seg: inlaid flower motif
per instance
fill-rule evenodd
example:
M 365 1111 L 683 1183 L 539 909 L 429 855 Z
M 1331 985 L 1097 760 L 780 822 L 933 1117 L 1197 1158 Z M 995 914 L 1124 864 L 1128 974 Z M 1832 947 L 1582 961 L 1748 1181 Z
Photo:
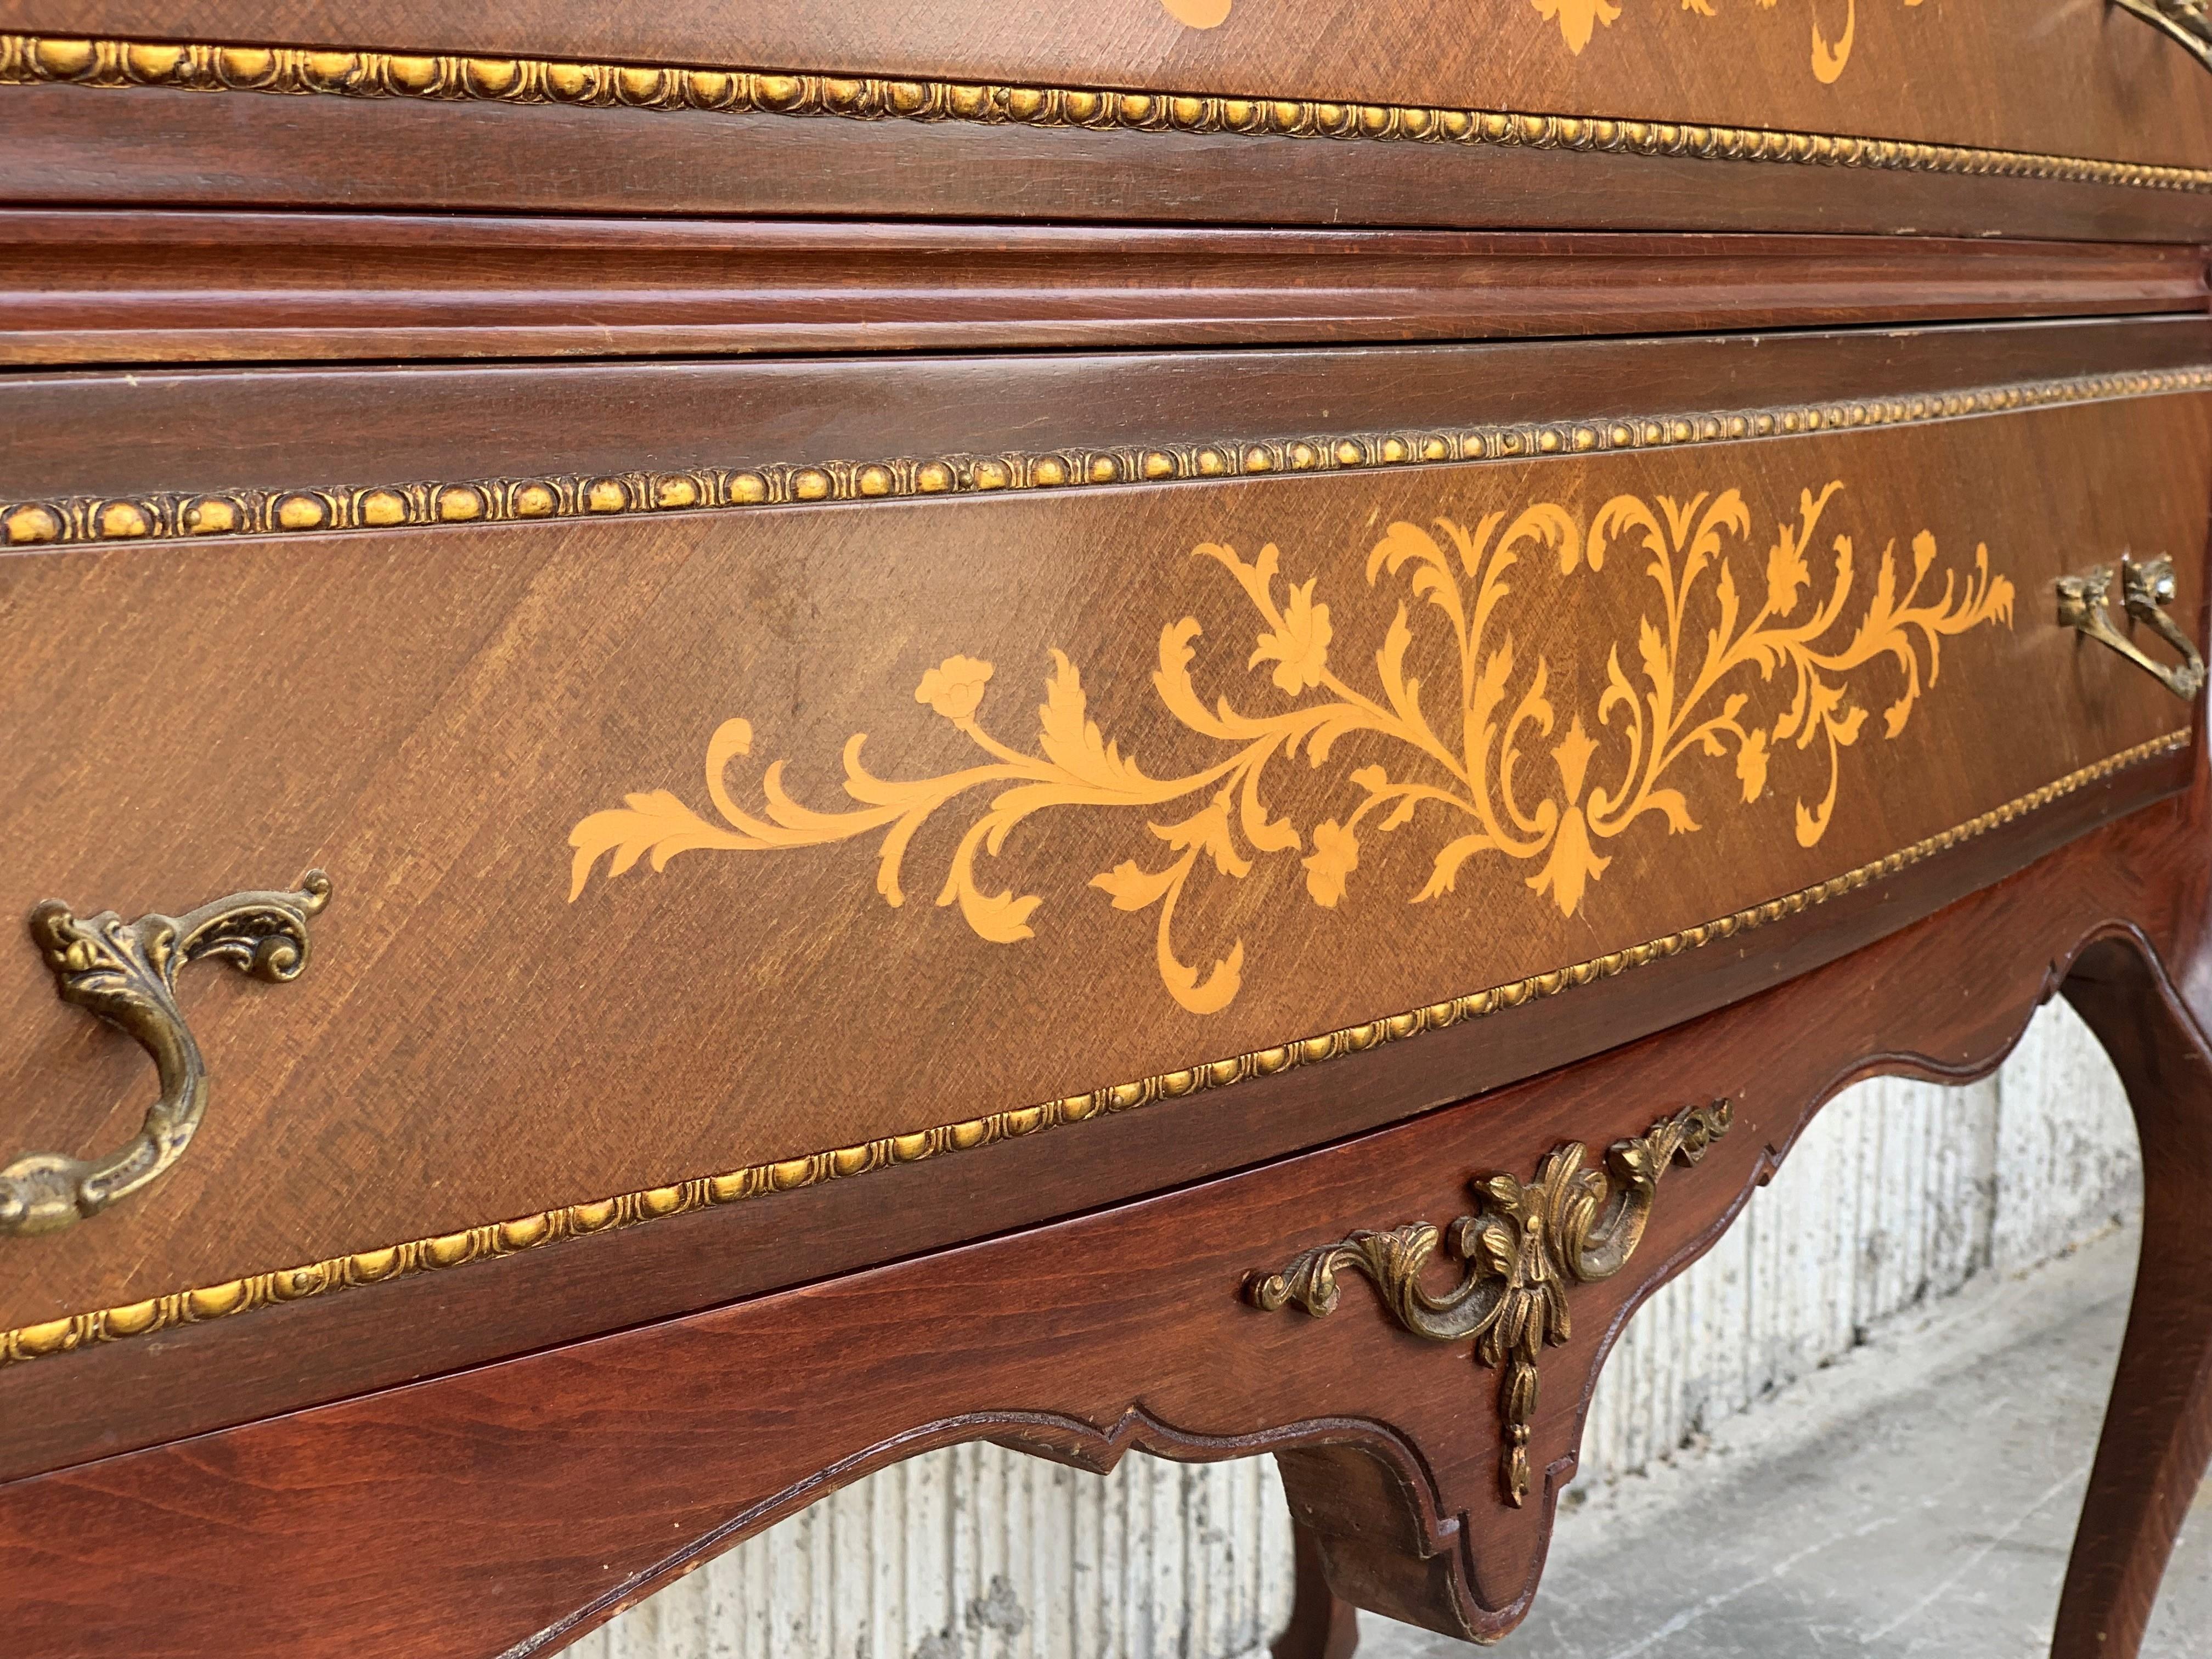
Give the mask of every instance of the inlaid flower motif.
M 1621 15 L 1620 7 L 1605 0 L 1534 0 L 1538 13 L 1546 19 L 1557 21 L 1569 50 L 1578 56 L 1589 44 L 1597 24 L 1611 25 Z
M 1838 81 L 1848 64 L 1855 40 L 1856 0 L 1812 0 L 1810 68 L 1816 80 L 1825 84 Z M 1612 0 L 1531 0 L 1540 17 L 1557 23 L 1569 51 L 1578 57 L 1589 45 L 1598 24 L 1611 26 L 1621 15 L 1621 8 Z M 1720 15 L 1714 0 L 1680 0 L 1680 9 L 1710 19 Z M 1826 33 L 1823 22 L 1833 23 L 1836 11 L 1841 9 L 1840 28 L 1832 40 Z M 1757 0 L 1761 11 L 1773 11 L 1779 0 Z M 1918 6 L 1923 0 L 1901 0 L 1906 7 Z
M 1596 854 L 1581 800 L 1588 767 L 1598 744 L 1584 732 L 1579 714 L 1573 717 L 1568 732 L 1553 751 L 1568 803 L 1552 840 L 1550 855 L 1543 869 L 1526 882 L 1537 893 L 1550 893 L 1564 915 L 1572 916 L 1579 907 L 1587 884 L 1603 875 L 1612 859 Z
M 1178 21 L 1194 29 L 1206 30 L 1218 27 L 1226 20 L 1232 8 L 1232 0 L 1160 0 L 1164 9 Z
M 1316 579 L 1309 579 L 1304 584 L 1289 588 L 1287 601 L 1276 629 L 1261 635 L 1247 665 L 1255 667 L 1266 661 L 1276 662 L 1272 681 L 1286 695 L 1296 696 L 1321 684 L 1327 665 L 1327 652 L 1333 635 L 1328 606 L 1312 602 Z M 1263 560 L 1275 550 L 1271 546 L 1263 552 Z
M 1307 872 L 1306 885 L 1314 902 L 1325 908 L 1334 908 L 1344 894 L 1347 875 L 1358 866 L 1358 845 L 1355 834 L 1331 818 L 1317 824 L 1313 832 L 1314 851 L 1301 861 Z
M 1812 526 L 1794 525 L 1785 520 L 1778 526 L 1777 540 L 1769 551 L 1766 568 L 1768 613 L 1779 619 L 1788 619 L 1794 612 L 1801 589 L 1810 580 L 1805 553 Z
M 1811 68 L 1816 80 L 1831 84 L 1840 77 L 1850 59 L 1855 40 L 1856 0 L 1814 0 L 1811 24 Z M 1579 57 L 1589 45 L 1601 24 L 1609 27 L 1621 17 L 1622 7 L 1616 0 L 1530 0 L 1540 18 L 1556 24 L 1570 52 Z M 1212 30 L 1228 21 L 1235 0 L 1159 0 L 1163 9 L 1177 21 L 1194 30 Z M 1680 9 L 1711 20 L 1720 15 L 1716 0 L 1680 0 Z M 1841 27 L 1832 40 L 1823 22 L 1832 22 L 1839 6 Z M 1760 11 L 1774 11 L 1780 0 L 1756 0 Z M 1906 7 L 1917 7 L 1923 0 L 1901 0 Z
M 1744 801 L 1747 804 L 1756 802 L 1765 789 L 1769 758 L 1767 732 L 1763 729 L 1754 729 L 1744 738 L 1739 749 L 1735 772 L 1742 787 Z
M 937 714 L 957 723 L 969 720 L 975 714 L 994 670 L 991 663 L 963 655 L 954 655 L 945 659 L 940 665 L 926 672 L 915 694 L 915 702 L 927 704 Z
M 1299 854 L 1309 897 L 1334 909 L 1374 837 L 1420 833 L 1431 873 L 1409 902 L 1437 901 L 1471 867 L 1507 866 L 1565 917 L 1583 913 L 1632 833 L 1698 834 L 1686 785 L 1730 754 L 1744 802 L 1758 805 L 1777 763 L 1792 773 L 1796 842 L 1816 846 L 1836 812 L 1846 750 L 1898 737 L 1938 676 L 1943 641 L 2011 618 L 2016 591 L 1978 545 L 1969 568 L 1942 571 L 1931 532 L 1863 560 L 1849 536 L 1818 533 L 1840 480 L 1803 493 L 1760 559 L 1749 508 L 1738 491 L 1607 499 L 1585 520 L 1556 501 L 1419 525 L 1394 521 L 1366 559 L 1367 584 L 1401 586 L 1369 672 L 1331 667 L 1329 607 L 1314 601 L 1318 579 L 1290 583 L 1273 544 L 1249 562 L 1231 546 L 1205 543 L 1191 554 L 1224 570 L 1249 601 L 1260 640 L 1245 672 L 1262 667 L 1287 702 L 1260 714 L 1193 677 L 1203 624 L 1188 614 L 1162 627 L 1151 685 L 1170 726 L 1209 746 L 1190 770 L 1154 775 L 1101 729 L 1074 661 L 1054 648 L 1029 747 L 987 730 L 976 718 L 994 665 L 955 654 L 924 674 L 914 696 L 956 726 L 977 750 L 966 766 L 927 776 L 887 777 L 868 769 L 856 734 L 843 753 L 849 809 L 824 812 L 791 798 L 778 759 L 759 775 L 760 810 L 732 796 L 727 769 L 752 749 L 750 725 L 726 720 L 707 746 L 704 783 L 717 823 L 665 788 L 635 793 L 573 828 L 572 900 L 603 857 L 610 877 L 693 850 L 769 851 L 882 835 L 875 887 L 887 905 L 903 904 L 902 872 L 916 832 L 957 799 L 983 797 L 952 853 L 935 902 L 957 907 L 977 938 L 1010 946 L 1031 939 L 1046 896 L 987 885 L 979 860 L 999 858 L 1015 829 L 1043 812 L 1123 811 L 1150 832 L 1136 854 L 1089 881 L 1119 912 L 1151 914 L 1161 982 L 1190 1014 L 1217 1013 L 1239 995 L 1246 951 L 1237 938 L 1202 968 L 1176 939 L 1178 907 L 1193 883 L 1245 881 L 1276 854 Z M 1514 613 L 1574 603 L 1569 583 L 1640 568 L 1647 605 L 1605 656 L 1602 683 L 1585 684 L 1589 656 L 1562 687 L 1545 657 L 1515 644 Z M 1340 805 L 1308 831 L 1267 796 L 1291 762 L 1319 771 Z M 1863 696 L 1879 689 L 1889 698 L 1875 740 Z M 1557 781 L 1529 759 L 1539 744 L 1549 749 Z M 1335 772 L 1341 745 L 1358 760 Z

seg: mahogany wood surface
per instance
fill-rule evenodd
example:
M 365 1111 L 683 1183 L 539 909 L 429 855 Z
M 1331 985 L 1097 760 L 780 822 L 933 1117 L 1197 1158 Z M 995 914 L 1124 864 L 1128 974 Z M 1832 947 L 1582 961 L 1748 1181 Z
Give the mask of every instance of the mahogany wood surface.
M 1797 404 L 1829 407 L 2082 376 L 2154 374 L 2212 362 L 2212 327 L 2200 301 L 2189 313 L 2158 318 L 1488 343 L 994 355 L 983 352 L 625 362 L 20 369 L 0 376 L 0 500 L 195 490 L 254 483 L 277 489 L 446 477 L 665 471 L 774 463 L 819 465 L 889 456 L 1232 444 L 1305 436 L 1317 418 L 1339 433 L 1453 428 L 1471 420 L 1524 425 L 1679 416 Z
M 2212 1177 L 2212 1044 L 2206 1036 L 2206 964 L 2201 953 L 2191 958 L 2179 986 L 2139 951 L 2112 940 L 2087 952 L 2067 980 L 2066 994 L 2115 1060 L 2136 1113 L 2145 1176 L 2145 1228 L 2130 1317 L 2061 1602 L 2052 1651 L 2057 1659 L 2133 1653 L 2146 1631 L 2162 1569 L 2212 1458 L 2212 1319 L 2206 1318 L 2204 1291 L 2212 1266 L 2203 1224 L 2206 1180 Z
M 99 213 L 0 210 L 0 363 L 40 363 L 551 356 L 1349 342 L 1706 331 L 1719 312 L 1739 331 L 1914 321 L 2174 312 L 2203 303 L 2206 262 L 2194 246 L 1848 237 L 1649 236 L 1055 226 L 570 219 L 157 210 Z
M 18 1364 L 0 1373 L 0 1476 L 33 1474 L 526 1352 L 936 1249 L 1236 1170 L 1438 1106 L 1471 1090 L 1504 1084 L 1603 1044 L 1655 1031 L 1838 958 L 1938 909 L 1965 887 L 1997 881 L 2089 829 L 2181 789 L 2189 772 L 2179 756 L 2084 790 L 1954 853 L 1730 944 L 1710 947 L 1698 973 L 1601 981 L 1560 997 L 1358 1057 L 1357 1088 L 1328 1066 L 1308 1068 L 1079 1126 L 1097 1152 L 1069 1158 L 1062 1133 L 1012 1139 L 941 1161 L 898 1167 L 769 1200 L 723 1206 L 337 1295 L 312 1297 L 223 1320 Z M 180 1368 L 196 1377 L 190 1391 L 173 1386 Z
M 910 441 L 955 449 L 1003 437 L 1011 408 L 1024 434 L 1042 442 L 1280 434 L 1285 408 L 1322 409 L 1356 424 L 1443 419 L 1471 407 L 1513 420 L 1622 413 L 1666 398 L 1706 408 L 1781 396 L 1911 395 L 1952 385 L 2025 381 L 2096 370 L 2150 371 L 2203 361 L 2205 324 L 2171 321 L 1889 333 L 1302 354 L 951 360 L 550 369 L 434 369 L 48 375 L 0 382 L 17 438 L 0 489 L 39 478 L 96 493 L 251 475 L 281 484 L 462 465 L 494 472 L 535 460 L 584 467 L 755 453 L 823 460 Z M 1733 946 L 1707 945 L 1680 973 L 1663 963 L 1358 1060 L 1362 1086 L 1347 1091 L 1329 1066 L 1306 1068 L 918 1166 L 593 1237 L 517 1256 L 27 1364 L 0 1372 L 0 1469 L 21 1474 L 582 1336 L 1194 1179 L 1414 1112 L 1686 1017 L 1847 951 L 2175 786 L 2172 764 L 2145 763 L 1932 861 Z M 21 963 L 25 1018 L 50 1026 L 68 1063 L 32 1087 L 40 1046 L 14 1055 L 27 1097 L 52 1102 L 75 1089 L 89 1109 L 53 1131 L 94 1144 L 131 1112 L 141 1066 L 134 1052 L 44 996 Z M 301 1098 L 250 1078 L 255 1023 L 296 1017 L 249 987 L 194 987 L 194 1018 L 223 1042 L 222 1110 L 251 1115 L 257 1095 L 298 1118 Z M 70 1261 L 104 1272 L 120 1249 L 87 1231 L 26 1246 L 17 1285 L 34 1318 L 121 1299 L 121 1290 L 63 1284 Z M 316 1258 L 331 1246 L 312 1231 L 147 1283 L 160 1291 Z M 443 1112 L 392 1121 L 440 1185 L 453 1126 Z M 309 1076 L 318 1061 L 294 1024 L 266 1059 Z M 102 1231 L 143 1243 L 159 1209 L 104 1217 Z M 182 1188 L 168 1203 L 179 1238 L 211 1243 Z M 580 1198 L 615 1190 L 603 1157 L 570 1171 Z M 128 555 L 161 569 L 199 555 L 174 546 Z M 497 1219 L 514 1211 L 488 1200 L 441 1224 Z M 2055 534 L 2069 550 L 2098 543 L 2095 523 Z M 269 745 L 289 772 L 317 744 Z M 191 1391 L 167 1378 L 219 1353 Z M 318 980 L 345 957 L 340 932 L 319 957 Z M 291 1225 L 285 1204 L 261 1204 L 257 1224 Z M 2039 599 L 2022 598 L 2021 627 L 2045 628 Z M 1060 1142 L 1080 1133 L 1100 1155 L 1071 1159 Z M 131 902 L 174 904 L 159 886 L 193 885 L 182 873 Z M 2068 647 L 2091 673 L 2134 672 Z M 107 1404 L 96 1416 L 69 1409 L 89 1389 Z M 392 1243 L 356 1225 L 343 1248 Z M 239 878 L 229 865 L 198 872 L 199 884 Z M 250 1154 L 255 1138 L 234 1121 L 232 1142 Z M 392 1151 L 364 1165 L 381 1182 Z M 327 853 L 289 846 L 285 863 Z M 25 574 L 63 568 L 34 557 Z
M 341 884 L 313 973 L 277 995 L 224 997 L 205 1017 L 221 1092 L 188 1161 L 100 1226 L 25 1242 L 0 1256 L 0 1323 L 19 1326 L 938 1128 L 1293 1043 L 1627 951 L 1900 856 L 2185 728 L 2185 708 L 2148 675 L 2057 623 L 2051 585 L 2089 562 L 2197 544 L 2212 482 L 2212 398 L 2136 396 L 1766 440 L 1232 482 L 337 535 L 143 542 L 26 553 L 0 562 L 9 605 L 46 625 L 0 672 L 18 719 L 4 773 L 19 896 L 155 909 L 319 866 Z M 38 1005 L 42 964 L 27 951 L 0 968 L 0 984 L 32 1007 L 9 1066 L 27 1102 L 10 1130 L 24 1150 L 119 1143 L 140 1114 L 135 1055 L 70 1007 Z M 967 780 L 896 832 L 838 788 L 868 732 L 875 777 Z M 1331 608 L 1333 681 L 1261 663 L 1287 591 Z M 116 832 L 219 712 L 222 786 L 174 799 L 158 824 Z M 728 839 L 775 775 L 811 811 L 854 815 L 782 847 Z M 1462 651 L 1400 556 L 1427 548 L 1467 611 L 1497 609 Z M 963 875 L 994 789 L 1022 783 L 1042 805 Z M 206 642 L 275 639 L 321 609 L 338 619 L 295 664 Z M 981 659 L 1003 678 L 959 710 L 931 704 L 931 678 Z M 1761 618 L 1774 641 L 1728 671 L 1698 641 Z M 1317 886 L 1326 842 L 1365 820 L 1354 879 Z M 752 736 L 707 769 L 748 808 L 708 804 L 701 758 L 738 717 Z M 1702 950 L 1676 945 L 1628 976 L 1703 975 Z M 911 841 L 901 906 L 875 849 Z M 676 859 L 621 875 L 640 834 Z M 1831 657 L 1797 661 L 1781 641 L 1806 627 Z M 1672 708 L 1662 737 L 1607 707 Z M 1284 572 L 1265 598 L 1253 565 L 1279 544 Z M 1607 815 L 1606 800 L 1651 802 L 1647 819 Z M 1888 616 L 1917 605 L 1925 639 Z
M 1004 220 L 1682 232 L 1826 233 L 2175 242 L 2202 240 L 2212 226 L 2212 198 L 2199 191 L 1960 172 L 1263 136 L 887 122 L 542 105 L 507 106 L 33 85 L 0 88 L 9 142 L 0 147 L 0 201 L 17 205 L 465 210 L 498 215 L 751 215 Z
M 9 1485 L 0 1506 L 0 1559 L 14 1627 L 38 1653 L 380 1653 L 471 1656 L 549 1650 L 687 1566 L 866 1469 L 932 1445 L 986 1436 L 1101 1468 L 1133 1446 L 1182 1457 L 1281 1452 L 1296 1512 L 1326 1543 L 1330 1582 L 1363 1604 L 1462 1634 L 1498 1637 L 1525 1610 L 1598 1364 L 1635 1304 L 1707 1246 L 1790 1145 L 1821 1099 L 1870 1070 L 1957 1080 L 1988 1070 L 2094 940 L 2135 951 L 2172 1012 L 2151 1012 L 2152 1053 L 2121 1051 L 2149 1149 L 2194 1170 L 2191 1146 L 2155 1128 L 2179 1054 L 2206 1063 L 2198 994 L 2207 918 L 2202 760 L 2191 799 L 2135 816 L 1841 963 L 1565 1072 L 1321 1151 L 1133 1205 L 521 1359 Z M 1465 1182 L 1497 1170 L 1525 1176 L 1554 1144 L 1632 1133 L 1666 1112 L 1718 1095 L 1735 1102 L 1735 1124 L 1697 1166 L 1667 1178 L 1641 1251 L 1620 1278 L 1573 1290 L 1574 1336 L 1546 1353 L 1534 1441 L 1539 1496 L 1522 1510 L 1500 1504 L 1490 1377 L 1455 1345 L 1425 1344 L 1394 1327 L 1357 1280 L 1334 1319 L 1255 1310 L 1239 1297 L 1246 1275 L 1351 1229 L 1463 1212 Z M 2063 1659 L 2128 1653 L 2204 1447 L 2203 1377 L 2168 1335 L 2203 1341 L 2201 1300 L 2152 1273 L 2146 1283 L 2123 1386 L 2088 1504 L 2111 1519 L 2076 1563 L 2068 1618 L 2106 1633 L 2096 1649 L 2062 1637 Z M 2189 1218 L 2154 1201 L 2145 1255 L 2185 1247 Z M 150 1550 L 193 1595 L 137 1595 Z M 2168 1473 L 2146 1510 L 2133 1465 L 2147 1456 Z M 2084 960 L 2099 980 L 2112 975 L 2104 947 Z
M 1360 1641 L 1356 1606 L 1336 1596 L 1328 1583 L 1326 1561 L 1321 1543 L 1310 1529 L 1293 1522 L 1294 1601 L 1288 1625 L 1270 1646 L 1271 1659 L 1351 1659 Z
M 176 1170 L 107 1215 L 0 1245 L 0 1653 L 43 1659 L 512 1659 L 547 1652 L 830 1489 L 925 1448 L 982 1437 L 1097 1469 L 1123 1455 L 1279 1455 L 1296 1523 L 1297 1604 L 1274 1659 L 1349 1659 L 1358 1606 L 1489 1642 L 1527 1610 L 1600 1365 L 1632 1309 L 1714 1241 L 1829 1097 L 1863 1075 L 1979 1076 L 2063 991 L 2112 1053 L 2144 1143 L 2144 1264 L 2060 1612 L 2054 1659 L 2132 1659 L 2212 1445 L 2212 792 L 2203 710 L 2057 619 L 2063 574 L 2169 553 L 2189 636 L 2212 622 L 2212 76 L 2118 7 L 1666 0 L 938 0 L 429 4 L 424 0 L 0 0 L 0 836 L 18 909 L 51 893 L 136 915 L 330 868 L 337 890 L 298 985 L 188 978 L 180 994 L 216 1079 L 207 1121 Z M 1415 1336 L 1349 1267 L 1329 1316 L 1255 1306 L 1254 1279 L 1358 1231 L 1486 1214 L 1567 1142 L 1593 1152 L 1723 1099 L 1729 1130 L 1657 1185 L 1648 1231 L 1617 1276 L 1557 1278 L 1571 1314 L 1505 1384 L 1492 1352 Z M 0 1158 L 127 1139 L 150 1087 L 138 1049 L 73 1007 L 23 940 L 0 953 Z M 809 810 L 967 767 L 986 775 L 922 817 L 898 887 L 878 867 L 889 818 L 842 842 Z M 1465 859 L 1447 871 L 1436 799 L 1382 812 L 1401 748 L 1468 794 Z M 1243 772 L 1206 769 L 1303 698 L 1348 709 Z M 1661 768 L 1636 760 L 1677 696 L 1713 706 Z M 1027 787 L 1070 797 L 980 840 Z M 1746 617 L 1767 643 L 1705 675 Z M 1512 1501 L 1516 1411 L 1534 1491 Z
M 734 68 L 1209 94 L 1249 100 L 1303 99 L 1505 110 L 1686 124 L 1719 123 L 2198 166 L 2212 144 L 2212 85 L 2190 55 L 2140 21 L 2103 4 L 1942 8 L 1889 0 L 1818 5 L 1618 8 L 1500 0 L 1440 6 L 1417 0 L 1364 0 L 1352 14 L 1331 0 L 917 0 L 863 8 L 833 0 L 757 7 L 698 0 L 649 8 L 509 0 L 458 10 L 428 0 L 224 0 L 217 5 L 162 0 L 5 0 L 0 29 L 147 39 Z

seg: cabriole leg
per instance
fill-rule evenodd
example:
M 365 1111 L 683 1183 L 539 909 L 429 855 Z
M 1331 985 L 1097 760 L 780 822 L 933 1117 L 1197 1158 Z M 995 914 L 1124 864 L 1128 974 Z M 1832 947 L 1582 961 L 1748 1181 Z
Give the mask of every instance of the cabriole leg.
M 2144 1168 L 2145 1207 L 2141 1259 L 2127 1332 L 2065 1581 L 2051 1650 L 2053 1659 L 2136 1659 L 2169 1554 L 2212 1455 L 2212 1059 L 2203 1030 L 2161 972 L 2133 945 L 2109 941 L 2085 953 L 2063 989 L 2099 1037 L 2119 1071 L 2138 1127 Z
M 1290 1623 L 1271 1647 L 1271 1659 L 1351 1659 L 1359 1644 L 1356 1607 L 1335 1596 L 1328 1583 L 1319 1543 L 1304 1526 L 1294 1522 L 1294 1601 Z

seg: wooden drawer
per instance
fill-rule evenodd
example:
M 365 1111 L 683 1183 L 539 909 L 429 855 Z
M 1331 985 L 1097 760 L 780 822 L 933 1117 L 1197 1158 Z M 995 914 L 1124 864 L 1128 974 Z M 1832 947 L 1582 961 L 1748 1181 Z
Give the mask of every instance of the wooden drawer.
M 306 974 L 280 990 L 188 975 L 182 998 L 216 1082 L 198 1139 L 161 1182 L 79 1226 L 0 1243 L 0 1322 L 10 1361 L 703 1212 L 905 1172 L 962 1206 L 975 1147 L 1037 1135 L 1073 1181 L 1130 1121 L 1171 1122 L 1201 1160 L 1209 1115 L 1395 1042 L 1458 1042 L 1454 1093 L 1573 1054 L 1577 997 L 1741 994 L 1716 964 L 1762 928 L 1767 967 L 1835 954 L 1846 900 L 1887 928 L 1990 878 L 2002 835 L 2060 837 L 2177 787 L 2192 705 L 2056 617 L 2058 578 L 2130 554 L 2175 559 L 2184 626 L 2197 633 L 2212 447 L 2212 329 L 2188 320 L 1940 333 L 1155 358 L 21 377 L 0 392 L 27 443 L 0 486 L 0 604 L 18 643 L 3 666 L 9 903 L 169 911 L 323 867 L 336 887 Z M 135 1133 L 148 1084 L 135 1049 L 52 998 L 48 972 L 22 942 L 0 957 L 9 1007 L 8 1152 L 105 1150 Z M 1051 1214 L 1073 1189 L 1045 1181 L 973 1201 Z M 1168 1176 L 1125 1164 L 1121 1192 Z M 1362 1100 L 1383 1116 L 1434 1100 Z

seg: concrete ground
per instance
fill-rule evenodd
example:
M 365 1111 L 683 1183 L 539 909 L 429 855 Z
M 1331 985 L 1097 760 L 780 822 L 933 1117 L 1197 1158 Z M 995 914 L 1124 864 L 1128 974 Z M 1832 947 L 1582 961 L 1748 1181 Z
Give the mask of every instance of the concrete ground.
M 1799 1656 L 2027 1659 L 2045 1653 L 2068 1550 L 2126 1313 L 2136 1240 L 2125 1232 L 2007 1282 L 1984 1284 L 1893 1322 L 1847 1357 L 1716 1429 L 1707 1443 L 1562 1513 L 1545 1579 L 1528 1621 L 1495 1650 L 1502 1659 L 1798 1659 Z M 2212 1655 L 2212 1482 L 2206 1483 L 2167 1574 L 2144 1659 L 2204 1659 Z M 1465 1659 L 1474 1649 L 1412 1627 L 1363 1614 L 1361 1659 Z

